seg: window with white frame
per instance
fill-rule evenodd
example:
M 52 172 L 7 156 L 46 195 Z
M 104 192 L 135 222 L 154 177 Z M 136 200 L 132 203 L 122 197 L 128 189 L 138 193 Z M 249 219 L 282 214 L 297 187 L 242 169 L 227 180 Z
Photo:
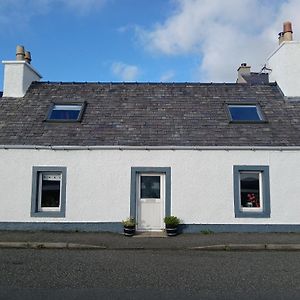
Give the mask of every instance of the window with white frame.
M 234 193 L 235 215 L 237 217 L 270 217 L 270 202 L 269 179 L 269 166 L 234 166 Z
M 62 174 L 59 172 L 39 172 L 38 197 L 38 211 L 59 211 L 61 202 L 61 188 Z
M 65 217 L 66 186 L 66 167 L 33 167 L 32 184 L 32 195 L 31 216 L 44 217 Z

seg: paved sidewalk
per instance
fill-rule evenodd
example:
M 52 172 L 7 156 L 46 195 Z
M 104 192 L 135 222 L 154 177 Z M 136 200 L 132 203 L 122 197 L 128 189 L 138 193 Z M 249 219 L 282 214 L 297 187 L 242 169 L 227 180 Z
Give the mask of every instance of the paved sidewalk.
M 148 249 L 159 250 L 165 249 L 172 250 L 186 249 L 195 250 L 237 250 L 241 251 L 268 250 L 283 250 L 300 251 L 300 233 L 218 233 L 202 234 L 204 233 L 192 234 L 187 233 L 172 237 L 167 237 L 163 234 L 150 237 L 138 235 L 131 237 L 126 237 L 121 234 L 101 232 L 100 233 L 82 232 L 59 232 L 37 231 L 32 232 L 26 231 L 0 231 L 0 248 L 30 248 L 41 249 L 45 248 L 58 249 L 111 249 L 122 250 L 137 249 L 144 250 Z

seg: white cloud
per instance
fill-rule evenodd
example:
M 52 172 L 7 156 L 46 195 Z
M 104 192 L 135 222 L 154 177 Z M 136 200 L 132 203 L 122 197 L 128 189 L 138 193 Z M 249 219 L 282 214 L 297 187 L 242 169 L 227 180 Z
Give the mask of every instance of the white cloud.
M 172 70 L 170 70 L 161 75 L 160 80 L 162 82 L 167 82 L 171 81 L 174 77 L 175 76 L 175 72 Z
M 236 68 L 243 62 L 247 62 L 258 72 L 264 63 L 267 56 L 277 46 L 277 33 L 282 30 L 282 21 L 291 20 L 295 29 L 300 35 L 300 0 L 294 0 L 222 0 L 173 0 L 175 8 L 172 14 L 161 24 L 156 24 L 152 30 L 138 30 L 138 34 L 144 45 L 148 50 L 167 55 L 198 55 L 201 60 L 196 80 L 207 81 L 234 81 L 236 77 Z
M 123 81 L 136 81 L 137 77 L 138 76 L 140 72 L 138 66 L 126 64 L 122 62 L 114 62 L 111 67 L 111 70 L 114 75 L 118 77 L 118 79 L 122 80 Z
M 0 0 L 0 33 L 3 32 L 12 31 L 16 28 L 21 29 L 27 26 L 30 20 L 33 16 L 45 14 L 52 10 L 60 8 L 65 8 L 79 16 L 85 15 L 96 10 L 100 9 L 106 2 L 112 0 Z
M 46 13 L 49 9 L 49 5 L 51 0 L 42 0 L 38 1 L 30 0 L 20 0 L 16 1 L 6 0 L 0 0 L 0 33 L 1 31 L 5 32 L 10 30 L 12 31 L 16 27 L 24 28 L 32 16 Z

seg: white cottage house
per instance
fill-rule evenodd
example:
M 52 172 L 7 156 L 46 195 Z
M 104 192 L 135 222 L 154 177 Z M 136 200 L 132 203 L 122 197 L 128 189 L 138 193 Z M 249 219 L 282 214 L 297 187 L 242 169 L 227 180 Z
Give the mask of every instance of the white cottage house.
M 4 61 L 4 88 L 0 103 L 0 229 L 12 229 L 31 230 L 38 229 L 94 231 L 122 231 L 121 220 L 131 216 L 137 219 L 137 229 L 141 231 L 164 230 L 163 217 L 169 215 L 177 215 L 182 221 L 181 229 L 185 232 L 198 232 L 204 230 L 219 232 L 300 231 L 300 77 L 300 43 L 292 40 L 290 23 L 286 23 L 284 32 L 280 34 L 280 45 L 267 60 L 266 67 L 269 73 L 252 73 L 246 64 L 240 65 L 237 83 L 75 83 L 41 82 L 39 73 L 31 66 L 28 52 L 24 57 L 24 48 L 17 47 L 17 61 Z

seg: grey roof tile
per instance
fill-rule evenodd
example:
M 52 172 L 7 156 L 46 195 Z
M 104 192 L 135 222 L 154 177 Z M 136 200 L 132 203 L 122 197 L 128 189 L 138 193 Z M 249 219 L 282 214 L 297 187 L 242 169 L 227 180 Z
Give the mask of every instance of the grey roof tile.
M 92 146 L 126 145 L 131 146 L 300 146 L 300 102 L 291 102 L 285 100 L 276 84 L 216 84 L 182 83 L 157 84 L 139 83 L 56 83 L 39 82 L 32 84 L 24 98 L 0 98 L 0 145 L 59 145 Z M 226 104 L 231 102 L 246 103 L 259 103 L 268 123 L 241 124 L 230 123 L 226 111 Z M 51 103 L 72 103 L 85 100 L 87 105 L 81 122 L 67 123 L 46 122 L 45 118 Z

